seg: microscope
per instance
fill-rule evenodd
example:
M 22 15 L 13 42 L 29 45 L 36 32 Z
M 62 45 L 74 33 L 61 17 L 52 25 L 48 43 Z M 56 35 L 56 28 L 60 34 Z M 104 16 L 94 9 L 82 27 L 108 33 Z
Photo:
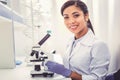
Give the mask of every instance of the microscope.
M 39 43 L 38 41 L 39 46 L 36 46 L 32 47 L 32 51 L 30 55 L 30 56 L 34 56 L 34 59 L 33 59 L 29 61 L 35 63 L 34 66 L 34 70 L 32 70 L 30 74 L 31 74 L 32 77 L 38 76 L 47 77 L 53 77 L 54 75 L 54 73 L 50 71 L 46 70 L 45 61 L 47 61 L 48 57 L 52 57 L 49 55 L 52 55 L 56 53 L 56 51 L 55 50 L 50 53 L 49 53 L 47 56 L 45 52 L 40 49 L 41 45 L 50 37 L 50 34 L 47 33 L 44 37 Z

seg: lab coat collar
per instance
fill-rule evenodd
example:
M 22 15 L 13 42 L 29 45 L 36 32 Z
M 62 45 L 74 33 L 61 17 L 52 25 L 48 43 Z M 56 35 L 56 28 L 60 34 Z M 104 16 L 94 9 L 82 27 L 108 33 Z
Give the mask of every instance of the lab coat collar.
M 88 32 L 82 37 L 76 40 L 74 39 L 76 38 L 73 38 L 75 42 L 79 42 L 83 45 L 88 46 L 92 46 L 93 42 L 97 39 L 91 30 L 92 29 L 88 29 Z

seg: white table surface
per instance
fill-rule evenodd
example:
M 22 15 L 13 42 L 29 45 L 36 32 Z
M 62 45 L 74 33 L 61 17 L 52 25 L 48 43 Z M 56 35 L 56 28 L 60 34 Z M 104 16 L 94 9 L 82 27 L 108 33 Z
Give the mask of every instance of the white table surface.
M 54 77 L 50 78 L 38 77 L 31 77 L 30 72 L 32 69 L 33 71 L 33 67 L 31 66 L 27 66 L 27 63 L 24 61 L 23 60 L 21 65 L 16 65 L 16 68 L 12 69 L 0 69 L 0 80 L 72 80 L 69 78 L 65 78 L 59 75 L 55 74 Z

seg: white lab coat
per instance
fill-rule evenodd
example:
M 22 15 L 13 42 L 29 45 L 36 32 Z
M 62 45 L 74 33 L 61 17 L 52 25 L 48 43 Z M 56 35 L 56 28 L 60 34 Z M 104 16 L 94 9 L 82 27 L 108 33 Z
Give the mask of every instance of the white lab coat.
M 82 80 L 104 80 L 105 77 L 108 71 L 108 68 L 110 60 L 110 56 L 109 51 L 106 44 L 103 42 L 98 40 L 90 29 L 89 29 L 86 35 L 79 39 L 75 40 L 74 41 L 74 37 L 71 39 L 67 47 L 66 53 L 64 55 L 63 60 L 65 67 L 82 75 Z

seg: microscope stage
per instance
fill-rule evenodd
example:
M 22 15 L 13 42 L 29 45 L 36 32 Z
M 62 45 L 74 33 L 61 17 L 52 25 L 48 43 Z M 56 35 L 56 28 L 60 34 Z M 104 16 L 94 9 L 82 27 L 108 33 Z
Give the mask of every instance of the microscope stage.
M 49 71 L 31 71 L 31 76 L 34 77 L 53 77 L 54 73 Z

